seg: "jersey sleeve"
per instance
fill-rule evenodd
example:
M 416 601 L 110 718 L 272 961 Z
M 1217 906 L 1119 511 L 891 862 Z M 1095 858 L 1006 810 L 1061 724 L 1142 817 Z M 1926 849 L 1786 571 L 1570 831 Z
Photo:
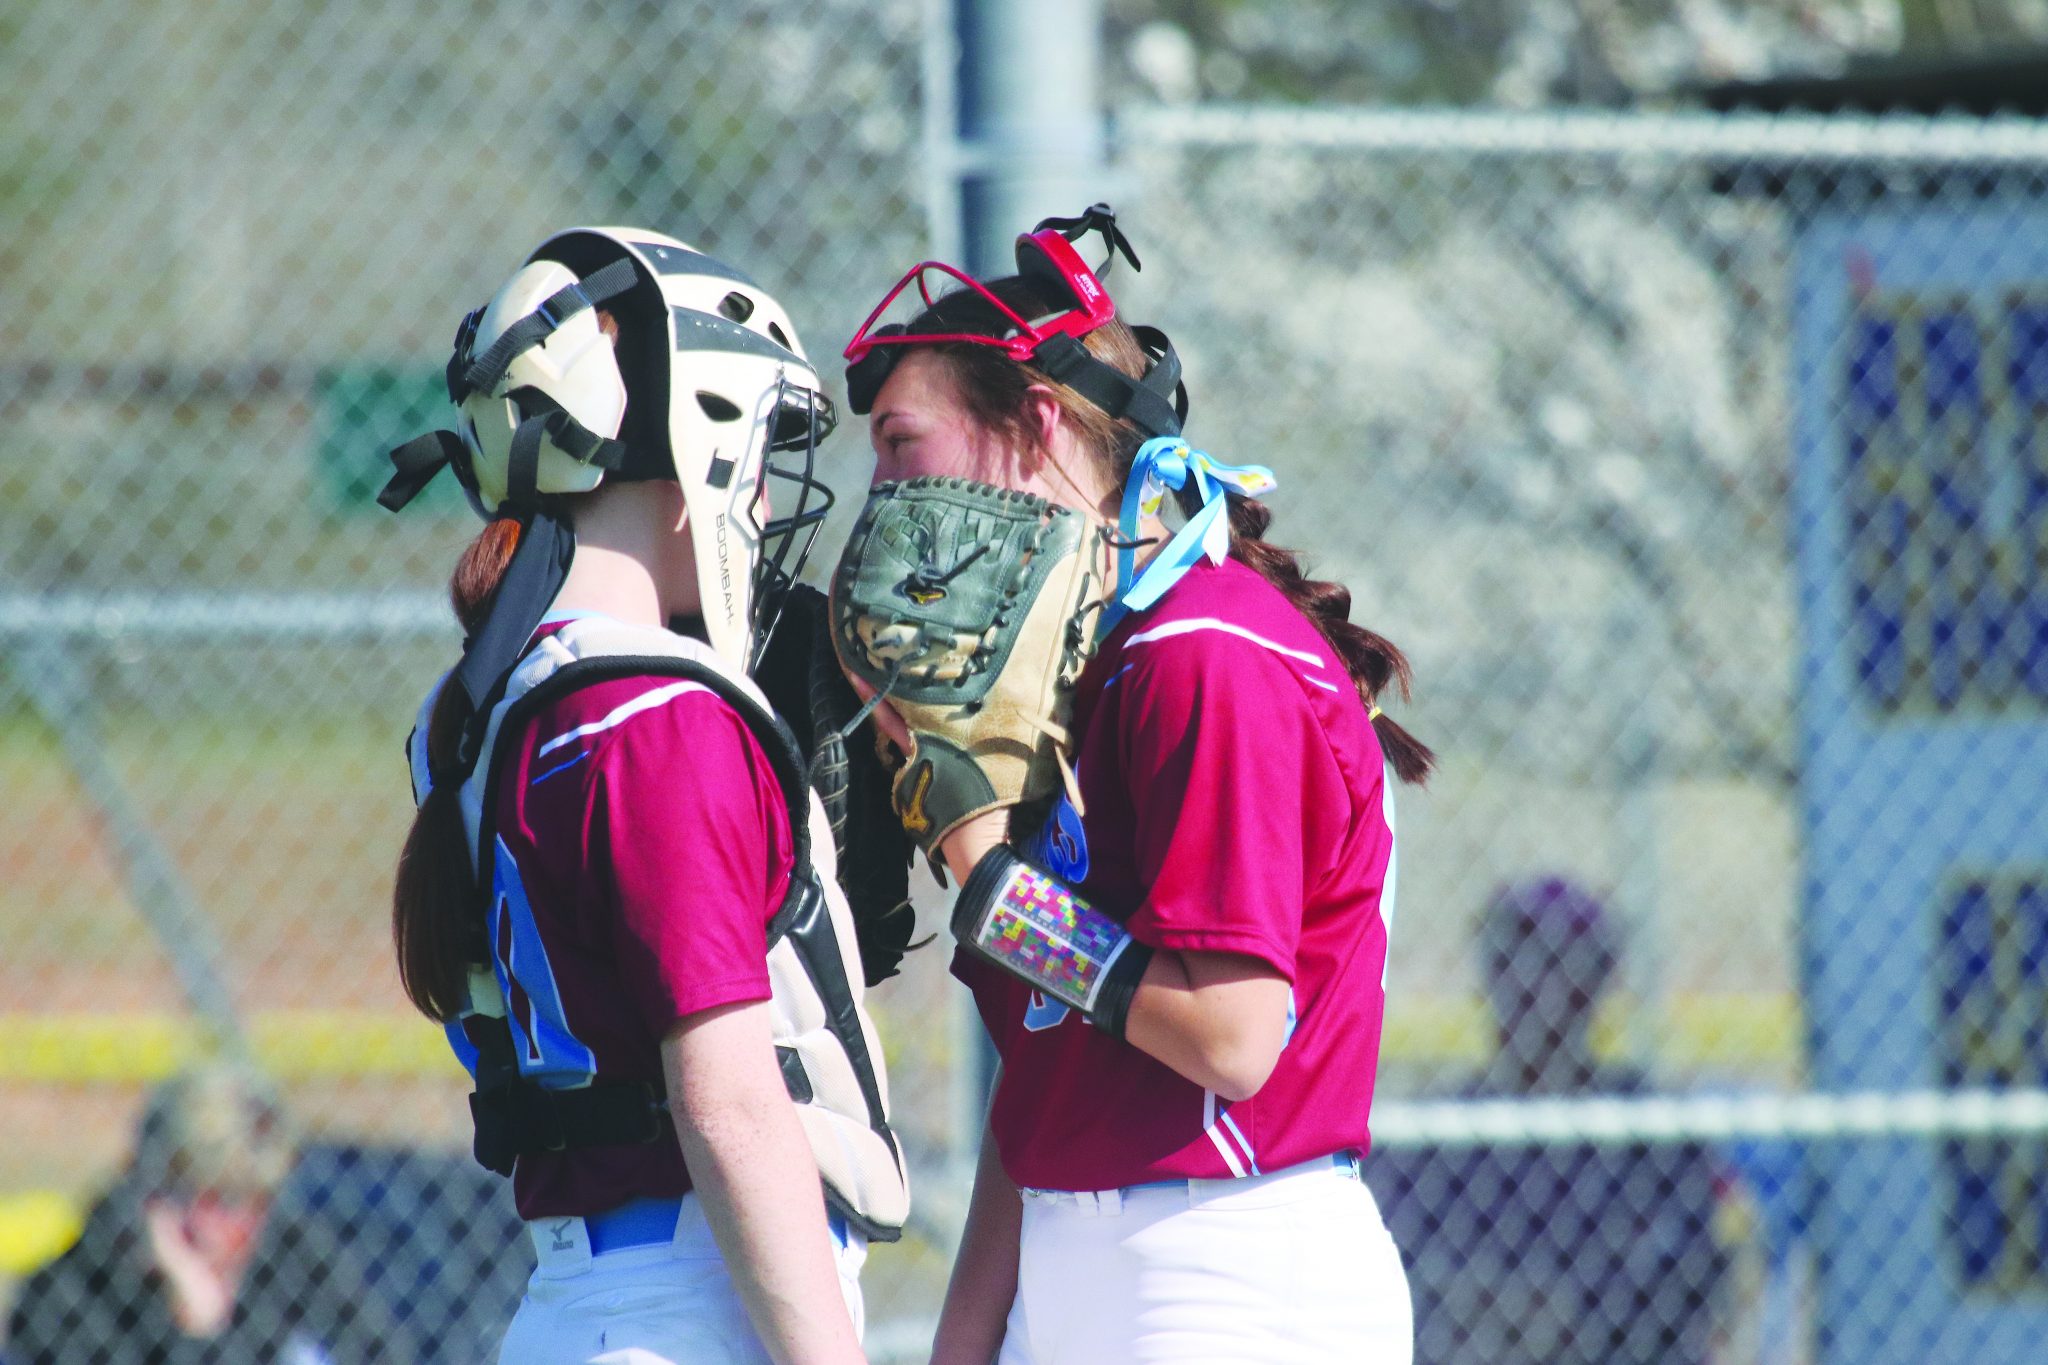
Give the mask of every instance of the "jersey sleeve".
M 1119 684 L 1131 689 L 1119 702 L 1122 755 L 1134 815 L 1136 871 L 1145 896 L 1128 924 L 1137 937 L 1165 949 L 1240 953 L 1262 960 L 1292 981 L 1309 879 L 1308 802 L 1347 799 L 1329 786 L 1330 749 L 1291 660 L 1264 645 L 1221 630 L 1206 630 L 1152 642 Z
M 597 757 L 599 770 L 589 834 L 594 864 L 611 869 L 610 901 L 616 908 L 612 945 L 626 997 L 657 1037 L 682 1018 L 719 1006 L 770 998 L 765 925 L 787 880 L 790 852 L 787 814 L 766 755 L 735 711 L 708 692 L 680 697 L 618 729 Z

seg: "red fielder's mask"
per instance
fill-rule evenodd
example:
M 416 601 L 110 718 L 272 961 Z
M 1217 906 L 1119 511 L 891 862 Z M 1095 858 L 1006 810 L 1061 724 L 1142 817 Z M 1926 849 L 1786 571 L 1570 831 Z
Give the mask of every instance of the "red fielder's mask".
M 1048 301 L 1051 312 L 1028 320 L 974 278 L 950 264 L 928 260 L 911 267 L 869 315 L 845 349 L 849 400 L 854 413 L 866 415 L 905 346 L 958 343 L 993 346 L 1072 388 L 1113 417 L 1128 420 L 1149 436 L 1180 434 L 1188 407 L 1178 359 L 1167 337 L 1155 327 L 1134 327 L 1132 331 L 1152 361 L 1142 378 L 1134 378 L 1091 355 L 1080 339 L 1116 317 L 1115 305 L 1100 279 L 1119 252 L 1138 270 L 1139 261 L 1107 204 L 1093 204 L 1080 217 L 1047 219 L 1015 242 L 1018 274 L 1032 293 Z M 877 322 L 914 282 L 926 308 L 908 324 Z M 1101 233 L 1110 248 L 1101 271 L 1091 270 L 1071 244 L 1092 231 Z M 933 271 L 965 287 L 935 296 L 928 278 Z

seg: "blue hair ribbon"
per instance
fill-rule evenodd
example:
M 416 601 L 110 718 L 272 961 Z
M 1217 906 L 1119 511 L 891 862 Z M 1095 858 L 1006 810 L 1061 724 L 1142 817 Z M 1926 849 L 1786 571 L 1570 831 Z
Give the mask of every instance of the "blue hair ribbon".
M 1248 497 L 1261 496 L 1278 486 L 1272 471 L 1260 465 L 1226 465 L 1175 436 L 1160 436 L 1146 441 L 1135 455 L 1121 505 L 1115 598 L 1103 614 L 1097 633 L 1105 637 L 1130 611 L 1141 611 L 1153 605 L 1202 557 L 1220 565 L 1229 553 L 1229 536 L 1225 494 L 1229 490 Z M 1158 514 L 1167 492 L 1184 489 L 1190 479 L 1194 480 L 1203 505 L 1168 542 L 1139 576 L 1135 567 L 1137 540 L 1141 518 Z

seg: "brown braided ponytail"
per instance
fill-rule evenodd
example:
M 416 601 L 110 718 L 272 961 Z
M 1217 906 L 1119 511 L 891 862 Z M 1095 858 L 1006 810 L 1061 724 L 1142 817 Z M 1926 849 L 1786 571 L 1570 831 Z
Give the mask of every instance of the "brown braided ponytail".
M 1369 711 L 1392 682 L 1405 702 L 1410 696 L 1411 670 L 1406 655 L 1387 638 L 1349 621 L 1352 598 L 1349 589 L 1336 581 L 1308 579 L 1298 553 L 1272 545 L 1262 538 L 1271 523 L 1272 511 L 1258 500 L 1230 496 L 1228 506 L 1231 528 L 1231 557 L 1258 571 L 1300 611 L 1338 652 Z M 1424 784 L 1436 761 L 1433 751 L 1383 712 L 1371 720 L 1385 755 L 1399 778 L 1409 784 Z

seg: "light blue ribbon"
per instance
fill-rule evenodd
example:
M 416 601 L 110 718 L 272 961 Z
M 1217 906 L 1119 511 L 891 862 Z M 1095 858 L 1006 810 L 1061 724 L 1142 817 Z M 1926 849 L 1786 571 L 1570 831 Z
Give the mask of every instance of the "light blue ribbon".
M 1220 565 L 1229 551 L 1229 524 L 1226 514 L 1226 489 L 1248 497 L 1262 496 L 1278 486 L 1273 472 L 1260 465 L 1226 465 L 1174 436 L 1161 436 L 1147 441 L 1135 455 L 1120 509 L 1116 596 L 1101 618 L 1097 634 L 1105 637 L 1127 613 L 1149 608 L 1203 556 Z M 1136 574 L 1136 544 L 1142 518 L 1158 514 L 1167 492 L 1183 489 L 1193 477 L 1203 505 L 1157 554 L 1141 576 Z

